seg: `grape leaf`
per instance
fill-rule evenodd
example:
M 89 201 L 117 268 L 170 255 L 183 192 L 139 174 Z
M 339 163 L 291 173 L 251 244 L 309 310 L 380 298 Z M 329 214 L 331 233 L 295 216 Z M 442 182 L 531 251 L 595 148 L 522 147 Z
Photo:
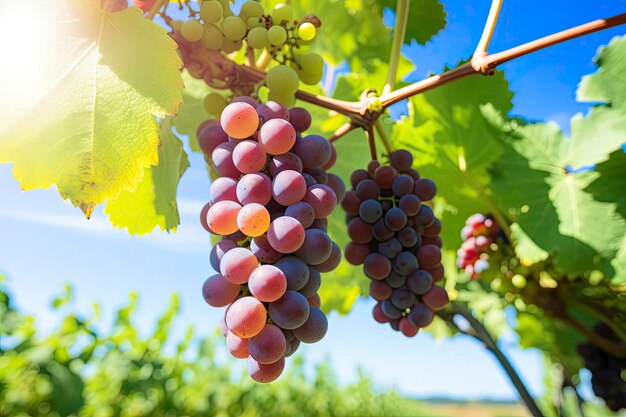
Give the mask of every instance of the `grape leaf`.
M 583 77 L 577 91 L 577 100 L 583 102 L 601 102 L 609 104 L 614 108 L 626 113 L 626 36 L 616 37 L 606 46 L 601 49 L 595 60 L 600 69 L 594 73 Z
M 456 248 L 461 244 L 459 232 L 468 216 L 477 212 L 491 212 L 495 209 L 489 191 L 489 176 L 487 170 L 500 157 L 502 145 L 498 139 L 502 128 L 492 123 L 492 113 L 507 113 L 511 108 L 512 94 L 503 75 L 501 71 L 491 78 L 479 77 L 467 78 L 411 98 L 409 108 L 409 118 L 404 118 L 394 126 L 392 138 L 396 147 L 410 150 L 415 156 L 415 168 L 425 177 L 431 178 L 437 183 L 439 199 L 444 202 L 442 218 L 443 227 L 442 238 L 446 247 Z
M 204 109 L 202 100 L 211 90 L 203 80 L 194 79 L 185 69 L 182 74 L 185 87 L 182 92 L 183 101 L 176 116 L 173 120 L 173 124 L 179 134 L 188 135 L 190 148 L 195 152 L 202 152 L 197 141 L 196 131 L 198 124 L 209 117 Z
M 446 15 L 443 4 L 435 0 L 409 0 L 409 14 L 406 35 L 404 42 L 408 44 L 413 40 L 420 44 L 424 45 L 434 36 L 446 26 Z M 391 0 L 378 0 L 378 3 L 383 7 L 395 9 L 396 2 Z
M 529 261 L 546 258 L 537 254 L 538 250 L 547 253 L 557 253 L 556 263 L 567 273 L 574 274 L 595 269 L 613 257 L 618 249 L 620 240 L 626 232 L 626 221 L 615 212 L 616 205 L 595 200 L 585 188 L 598 177 L 598 173 L 589 171 L 574 173 L 568 172 L 565 167 L 573 142 L 567 141 L 557 126 L 552 124 L 531 124 L 519 126 L 509 134 L 504 153 L 493 171 L 492 182 L 493 191 L 500 199 L 516 222 L 518 227 L 512 228 L 514 239 L 522 238 L 523 244 L 517 246 L 516 250 L 520 259 Z M 588 143 L 587 147 L 592 147 L 594 142 Z
M 48 13 L 42 23 L 41 48 L 48 53 L 40 58 L 44 61 L 33 79 L 26 80 L 0 79 L 0 107 L 7 110 L 0 121 L 0 163 L 12 162 L 14 175 L 24 190 L 47 187 L 56 184 L 62 197 L 68 198 L 89 217 L 95 205 L 117 196 L 123 189 L 132 189 L 141 178 L 145 168 L 158 162 L 158 124 L 153 117 L 175 113 L 181 98 L 180 91 L 182 84 L 179 68 L 182 64 L 176 52 L 176 45 L 163 28 L 143 17 L 140 10 L 133 7 L 110 14 L 99 9 L 98 3 L 92 0 L 71 1 L 71 13 L 57 1 L 40 5 Z M 31 83 L 39 88 L 35 92 L 19 95 L 5 94 L 19 88 L 28 89 Z M 65 11 L 65 15 L 59 16 L 59 11 Z
M 161 145 L 159 149 L 159 165 L 145 168 L 144 177 L 138 184 L 136 189 L 131 191 L 127 190 L 122 191 L 117 198 L 108 201 L 105 208 L 105 212 L 114 226 L 127 229 L 130 234 L 143 234 L 152 232 L 157 225 L 161 230 L 174 231 L 180 222 L 176 200 L 177 188 L 180 179 L 189 166 L 189 162 L 180 140 L 173 133 L 171 129 L 171 118 L 167 117 L 163 120 L 161 128 Z

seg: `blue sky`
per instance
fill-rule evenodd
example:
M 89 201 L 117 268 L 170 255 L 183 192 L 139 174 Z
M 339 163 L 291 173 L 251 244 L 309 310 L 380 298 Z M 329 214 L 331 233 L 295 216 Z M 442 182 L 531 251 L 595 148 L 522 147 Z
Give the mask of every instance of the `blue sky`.
M 13 179 L 10 165 L 0 165 L 0 267 L 8 276 L 10 288 L 19 307 L 36 317 L 41 330 L 50 329 L 59 318 L 49 312 L 50 299 L 62 289 L 63 283 L 71 282 L 76 290 L 75 307 L 86 313 L 95 300 L 103 307 L 103 327 L 110 323 L 110 314 L 125 301 L 130 290 L 140 293 L 139 328 L 148 332 L 156 316 L 163 311 L 172 292 L 180 293 L 184 311 L 175 332 L 182 334 L 188 323 L 193 323 L 198 333 L 204 335 L 214 331 L 222 311 L 207 307 L 200 297 L 200 285 L 212 273 L 208 259 L 210 239 L 198 223 L 198 212 L 208 198 L 209 182 L 204 172 L 202 157 L 190 154 L 192 165 L 179 186 L 179 202 L 182 224 L 176 234 L 155 233 L 141 237 L 132 237 L 110 226 L 100 207 L 88 222 L 78 210 L 60 199 L 55 188 L 23 193 Z M 370 317 L 371 301 L 361 300 L 349 316 L 330 315 L 330 331 L 324 340 L 303 350 L 310 361 L 329 359 L 342 381 L 354 379 L 358 367 L 363 368 L 380 387 L 397 387 L 402 393 L 417 396 L 433 396 L 514 398 L 515 394 L 499 367 L 476 342 L 462 337 L 437 342 L 426 333 L 409 340 L 386 327 L 376 324 Z M 568 118 L 588 107 L 575 102 L 575 90 L 581 76 L 595 70 L 592 60 L 598 47 L 626 30 L 622 27 L 594 34 L 532 54 L 502 66 L 515 94 L 513 113 L 530 119 L 555 121 L 568 130 Z M 551 0 L 506 1 L 489 51 L 495 52 L 591 20 L 623 12 L 624 3 L 608 0 L 594 2 Z M 410 79 L 418 79 L 470 55 L 480 36 L 490 1 L 449 0 L 445 2 L 449 25 L 425 47 L 413 45 L 403 50 L 417 66 Z M 542 380 L 541 358 L 537 351 L 523 351 L 515 346 L 514 338 L 510 337 L 502 343 L 533 393 L 541 393 Z

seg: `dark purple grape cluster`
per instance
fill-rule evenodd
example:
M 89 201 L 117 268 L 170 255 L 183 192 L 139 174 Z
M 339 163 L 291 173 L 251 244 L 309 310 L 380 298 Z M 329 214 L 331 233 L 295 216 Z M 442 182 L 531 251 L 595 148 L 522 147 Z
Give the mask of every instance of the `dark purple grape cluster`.
M 493 246 L 499 238 L 504 238 L 501 228 L 493 218 L 492 216 L 477 213 L 470 216 L 466 221 L 461 233 L 461 237 L 463 242 L 457 253 L 457 266 L 465 271 L 468 276 L 475 280 L 479 278 L 481 273 L 489 268 L 489 261 L 490 255 L 498 248 Z
M 435 216 L 431 207 L 423 203 L 432 200 L 436 193 L 436 184 L 429 179 L 421 178 L 418 172 L 412 168 L 413 160 L 411 153 L 405 150 L 398 150 L 389 155 L 390 165 L 382 165 L 377 161 L 371 161 L 366 169 L 355 170 L 351 176 L 352 189 L 346 193 L 342 205 L 347 215 L 347 229 L 351 241 L 345 248 L 345 259 L 353 265 L 362 265 L 366 276 L 370 278 L 370 295 L 378 301 L 373 311 L 374 319 L 380 323 L 389 323 L 393 329 L 409 337 L 415 336 L 421 328 L 428 326 L 434 318 L 435 312 L 444 308 L 449 302 L 448 294 L 443 287 L 435 284 L 444 277 L 444 269 L 441 263 L 442 258 L 441 222 Z
M 626 380 L 624 376 L 626 372 L 626 358 L 620 358 L 613 356 L 590 342 L 578 345 L 578 351 L 583 358 L 585 363 L 585 367 L 589 370 L 592 376 L 591 381 L 593 390 L 596 395 L 604 400 L 608 408 L 615 412 L 626 409 Z M 595 325 L 594 331 L 600 335 L 608 339 L 619 343 L 620 339 L 609 327 L 604 324 Z
M 341 250 L 327 233 L 327 219 L 345 193 L 345 187 L 340 177 L 326 172 L 336 159 L 333 147 L 324 137 L 317 135 L 301 136 L 311 125 L 311 115 L 303 108 L 288 109 L 275 102 L 260 104 L 250 97 L 239 97 L 225 108 L 219 121 L 203 123 L 198 136 L 200 145 L 220 177 L 213 181 L 210 190 L 211 201 L 202 209 L 200 220 L 205 230 L 224 237 L 211 249 L 210 262 L 217 273 L 206 280 L 203 286 L 203 295 L 206 302 L 213 307 L 227 307 L 221 326 L 228 350 L 237 358 L 247 359 L 249 375 L 258 382 L 271 382 L 283 372 L 286 357 L 292 355 L 301 343 L 315 343 L 323 338 L 328 328 L 327 318 L 320 308 L 321 301 L 317 292 L 321 284 L 321 274 L 333 271 L 341 261 Z

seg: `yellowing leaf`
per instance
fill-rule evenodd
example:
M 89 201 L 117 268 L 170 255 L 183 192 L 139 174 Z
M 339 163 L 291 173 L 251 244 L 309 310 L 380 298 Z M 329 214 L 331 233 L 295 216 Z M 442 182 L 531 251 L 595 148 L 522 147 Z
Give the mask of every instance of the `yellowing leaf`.
M 134 191 L 122 191 L 116 199 L 108 201 L 105 210 L 114 226 L 127 229 L 130 234 L 142 234 L 149 233 L 159 226 L 161 230 L 175 230 L 180 221 L 176 200 L 178 182 L 189 166 L 189 162 L 181 141 L 172 133 L 170 117 L 163 120 L 161 131 L 161 140 L 162 144 L 159 148 L 159 165 L 145 168 L 144 177 Z
M 69 12 L 62 2 L 38 2 L 42 32 L 37 35 L 36 51 L 43 55 L 31 79 L 0 77 L 0 162 L 12 162 L 15 176 L 24 190 L 47 187 L 56 184 L 62 197 L 68 198 L 89 217 L 95 205 L 109 198 L 115 198 L 123 189 L 133 189 L 144 173 L 144 168 L 157 163 L 158 125 L 154 117 L 175 113 L 182 99 L 180 93 L 182 82 L 179 70 L 181 62 L 176 52 L 176 45 L 163 28 L 143 17 L 140 10 L 133 7 L 114 13 L 103 12 L 93 0 L 71 2 L 75 16 Z

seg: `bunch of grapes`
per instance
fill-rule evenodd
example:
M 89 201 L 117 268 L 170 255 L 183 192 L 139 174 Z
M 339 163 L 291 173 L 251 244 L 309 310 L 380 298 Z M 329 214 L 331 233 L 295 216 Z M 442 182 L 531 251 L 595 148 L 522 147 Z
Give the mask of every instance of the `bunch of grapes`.
M 626 381 L 623 376 L 626 372 L 626 358 L 621 358 L 615 357 L 606 352 L 595 345 L 588 342 L 579 345 L 578 350 L 585 362 L 585 367 L 591 372 L 592 376 L 591 382 L 593 390 L 596 395 L 604 400 L 608 408 L 616 412 L 626 408 Z M 607 325 L 602 324 L 595 326 L 594 331 L 608 339 L 612 340 L 616 342 L 620 342 L 619 338 Z
M 346 193 L 342 206 L 347 214 L 348 233 L 351 241 L 345 248 L 345 259 L 353 265 L 362 265 L 366 276 L 370 278 L 370 295 L 378 301 L 373 310 L 374 319 L 380 323 L 390 323 L 391 327 L 409 337 L 415 336 L 421 328 L 428 326 L 433 321 L 435 312 L 445 307 L 449 301 L 448 294 L 443 287 L 435 284 L 443 278 L 444 271 L 441 261 L 441 222 L 435 216 L 431 207 L 422 203 L 433 199 L 436 193 L 436 187 L 433 181 L 422 177 L 412 168 L 413 158 L 409 151 L 399 150 L 389 155 L 390 166 L 380 165 L 378 161 L 371 161 L 366 169 L 355 170 L 351 176 L 352 189 Z
M 260 105 L 251 97 L 239 97 L 224 109 L 220 121 L 214 120 L 204 124 L 199 136 L 202 149 L 210 156 L 213 168 L 220 176 L 210 186 L 210 202 L 201 211 L 201 223 L 207 231 L 224 237 L 212 248 L 210 259 L 212 266 L 219 273 L 208 278 L 202 287 L 205 302 L 214 307 L 227 307 L 222 326 L 228 350 L 237 358 L 247 358 L 249 375 L 258 382 L 271 382 L 283 372 L 286 357 L 292 355 L 301 343 L 315 343 L 325 336 L 328 324 L 326 316 L 320 309 L 321 301 L 317 292 L 321 284 L 321 274 L 333 271 L 341 261 L 341 251 L 327 233 L 327 219 L 346 190 L 340 178 L 325 171 L 334 163 L 333 147 L 324 137 L 316 135 L 300 136 L 311 124 L 311 115 L 303 108 L 288 109 L 278 103 L 270 102 Z
M 262 5 L 255 1 L 247 1 L 242 4 L 239 15 L 234 15 L 230 8 L 228 0 L 199 0 L 199 10 L 194 19 L 183 21 L 172 21 L 173 35 L 178 42 L 186 66 L 194 77 L 204 79 L 211 85 L 219 88 L 213 80 L 223 81 L 228 78 L 226 73 L 233 70 L 234 66 L 228 64 L 218 51 L 231 54 L 244 48 L 254 57 L 254 51 L 264 51 L 268 58 L 273 59 L 280 64 L 269 70 L 265 78 L 265 83 L 269 90 L 269 99 L 288 106 L 292 104 L 300 81 L 306 84 L 315 85 L 321 80 L 324 66 L 323 58 L 318 54 L 306 51 L 317 35 L 317 31 L 321 24 L 317 17 L 310 15 L 298 20 L 294 19 L 292 6 L 282 3 L 277 4 L 270 13 L 266 13 Z M 219 115 L 229 101 L 222 94 L 212 93 L 204 98 L 204 107 L 210 115 Z M 232 76 L 232 81 L 236 84 L 241 84 L 240 76 Z M 202 50 L 218 52 L 212 55 L 201 54 Z M 222 88 L 229 88 L 234 86 L 226 84 Z
M 475 280 L 479 278 L 481 273 L 489 268 L 489 259 L 490 255 L 497 250 L 497 243 L 498 239 L 505 239 L 504 235 L 500 227 L 492 216 L 477 213 L 470 216 L 466 221 L 461 233 L 461 237 L 464 241 L 457 252 L 457 266 L 465 271 L 468 276 Z

